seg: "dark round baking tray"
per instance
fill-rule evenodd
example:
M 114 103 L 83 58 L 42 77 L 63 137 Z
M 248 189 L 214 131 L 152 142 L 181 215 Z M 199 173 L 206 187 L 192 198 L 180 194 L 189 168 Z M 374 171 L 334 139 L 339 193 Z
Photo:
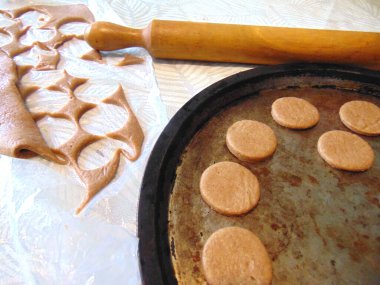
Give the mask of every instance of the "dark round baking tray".
M 336 88 L 333 84 L 329 83 L 329 79 L 336 79 L 347 80 L 359 83 L 359 89 L 354 91 L 359 93 L 379 96 L 380 84 L 380 72 L 355 67 L 323 64 L 286 64 L 280 65 L 260 67 L 233 75 L 210 86 L 199 93 L 190 100 L 175 114 L 158 139 L 148 161 L 142 182 L 138 216 L 139 253 L 143 280 L 145 285 L 177 284 L 170 257 L 170 246 L 168 236 L 168 210 L 169 200 L 176 176 L 176 171 L 182 152 L 193 136 L 208 120 L 222 109 L 234 102 L 247 96 L 252 96 L 259 93 L 262 83 L 269 80 L 278 80 L 291 77 L 297 78 L 316 77 L 326 78 L 326 83 L 316 87 L 321 88 Z M 287 88 L 296 88 L 300 86 L 287 86 Z

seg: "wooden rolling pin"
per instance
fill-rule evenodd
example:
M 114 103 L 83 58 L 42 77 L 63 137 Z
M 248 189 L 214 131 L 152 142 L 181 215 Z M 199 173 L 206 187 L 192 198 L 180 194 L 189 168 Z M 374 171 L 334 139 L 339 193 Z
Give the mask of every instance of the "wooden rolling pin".
M 380 33 L 292 28 L 208 23 L 159 20 L 153 20 L 145 29 L 136 29 L 122 26 L 107 22 L 95 22 L 85 31 L 85 40 L 94 48 L 98 50 L 114 50 L 129 47 L 144 47 L 154 58 L 177 59 L 264 64 L 274 64 L 292 62 L 321 62 L 353 64 L 374 68 L 380 68 Z

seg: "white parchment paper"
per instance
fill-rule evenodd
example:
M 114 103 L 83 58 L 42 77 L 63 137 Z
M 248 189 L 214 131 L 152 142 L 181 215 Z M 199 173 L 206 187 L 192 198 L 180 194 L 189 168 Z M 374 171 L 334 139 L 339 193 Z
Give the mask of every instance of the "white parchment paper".
M 88 82 L 74 92 L 82 100 L 96 103 L 113 92 L 119 82 L 125 88 L 127 99 L 143 127 L 146 138 L 141 159 L 132 163 L 123 158 L 116 178 L 93 201 L 81 216 L 75 216 L 74 211 L 83 197 L 85 191 L 75 173 L 70 168 L 53 164 L 39 158 L 21 160 L 0 156 L 0 284 L 141 284 L 138 263 L 136 229 L 137 205 L 140 185 L 146 162 L 155 141 L 167 120 L 188 100 L 205 87 L 231 74 L 254 67 L 248 65 L 159 60 L 153 61 L 144 50 L 135 48 L 127 51 L 145 58 L 145 64 L 114 68 L 112 64 L 121 59 L 124 51 L 103 54 L 108 65 L 80 60 L 78 55 L 88 50 L 88 46 L 79 40 L 72 40 L 60 48 L 61 58 L 57 71 L 47 72 L 32 72 L 21 79 L 23 84 L 50 85 L 61 76 L 63 68 L 74 76 L 90 78 Z M 37 0 L 33 1 L 9 0 L 0 2 L 0 9 L 18 7 L 29 4 L 60 4 L 87 3 L 97 20 L 106 21 L 143 28 L 152 18 L 295 27 L 372 31 L 380 32 L 380 0 L 220 0 L 214 1 L 188 0 L 99 0 L 79 1 Z M 98 108 L 85 114 L 80 123 L 87 130 L 96 134 L 104 134 L 122 125 L 125 113 L 119 108 L 100 103 Z M 99 167 L 108 161 L 114 149 L 123 145 L 113 140 L 103 140 L 84 149 L 79 159 L 80 165 L 85 168 Z M 67 140 L 74 129 L 67 121 L 47 118 L 37 123 L 49 145 L 59 145 Z M 26 104 L 31 111 L 57 110 L 68 100 L 61 94 L 53 94 L 38 90 L 28 98 Z M 34 38 L 45 38 L 50 36 L 45 32 L 40 33 L 36 27 L 21 39 L 26 43 Z M 19 63 L 35 63 L 33 52 L 14 58 Z M 62 27 L 63 32 L 82 31 L 85 25 L 76 23 Z M 26 24 L 34 25 L 39 14 L 31 13 L 22 18 Z M 0 25 L 7 25 L 10 21 L 0 16 Z M 0 46 L 6 43 L 7 38 L 0 34 Z

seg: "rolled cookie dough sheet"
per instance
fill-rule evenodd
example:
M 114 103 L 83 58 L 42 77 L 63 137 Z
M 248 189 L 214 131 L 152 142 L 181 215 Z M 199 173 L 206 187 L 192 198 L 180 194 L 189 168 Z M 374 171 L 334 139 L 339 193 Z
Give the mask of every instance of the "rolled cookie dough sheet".
M 37 154 L 47 159 L 55 162 L 62 163 L 47 145 L 43 138 L 30 113 L 26 108 L 16 85 L 17 77 L 16 67 L 12 59 L 9 57 L 0 49 L 0 94 L 1 98 L 0 111 L 0 153 L 6 155 L 18 158 L 28 158 Z

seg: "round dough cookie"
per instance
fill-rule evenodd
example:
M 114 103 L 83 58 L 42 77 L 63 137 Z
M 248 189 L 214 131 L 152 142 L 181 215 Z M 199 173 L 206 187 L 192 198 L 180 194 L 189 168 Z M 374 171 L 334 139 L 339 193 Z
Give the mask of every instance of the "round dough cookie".
M 339 113 L 340 118 L 344 125 L 353 131 L 357 133 L 369 136 L 373 136 L 380 135 L 380 108 L 374 104 L 369 102 L 363 101 L 350 101 L 341 106 Z
M 369 144 L 357 135 L 347 132 L 338 130 L 335 130 L 324 133 L 318 140 L 318 151 L 322 158 L 331 166 L 335 168 L 350 171 L 364 171 L 369 169 L 373 164 L 375 156 L 374 152 Z
M 274 120 L 280 125 L 288 128 L 295 129 L 306 129 L 312 127 L 317 124 L 320 118 L 318 110 L 314 105 L 303 99 L 294 97 L 284 97 L 282 98 L 276 99 L 272 105 L 271 113 Z
M 214 232 L 207 240 L 203 248 L 202 255 L 202 264 L 207 283 L 213 285 L 233 285 L 237 284 L 246 285 L 267 285 L 271 284 L 272 278 L 272 265 L 271 260 L 267 252 L 265 247 L 257 236 L 250 231 L 239 227 L 227 227 Z
M 226 139 L 226 144 L 231 153 L 241 160 L 249 162 L 260 161 L 272 155 L 276 149 L 277 143 L 276 137 L 272 129 L 265 124 L 257 121 L 249 120 L 242 120 L 236 122 L 228 128 Z
M 217 163 L 207 168 L 203 173 L 200 180 L 200 190 L 203 200 L 213 209 L 221 214 L 230 215 L 241 215 L 248 212 L 257 205 L 260 195 L 259 183 L 257 178 L 251 171 L 237 163 L 225 161 Z

